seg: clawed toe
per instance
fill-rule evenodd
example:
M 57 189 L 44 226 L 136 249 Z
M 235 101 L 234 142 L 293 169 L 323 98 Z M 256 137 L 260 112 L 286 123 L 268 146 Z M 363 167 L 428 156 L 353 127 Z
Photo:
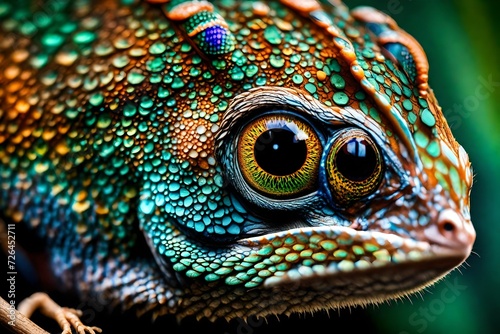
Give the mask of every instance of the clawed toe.
M 19 312 L 23 313 L 26 317 L 30 317 L 34 311 L 38 309 L 44 315 L 57 321 L 62 330 L 62 334 L 72 334 L 72 328 L 76 330 L 77 333 L 82 334 L 88 333 L 92 334 L 101 333 L 101 329 L 97 327 L 84 325 L 80 320 L 82 313 L 81 311 L 70 308 L 62 307 L 55 303 L 46 293 L 36 293 L 31 296 L 20 303 L 18 308 Z

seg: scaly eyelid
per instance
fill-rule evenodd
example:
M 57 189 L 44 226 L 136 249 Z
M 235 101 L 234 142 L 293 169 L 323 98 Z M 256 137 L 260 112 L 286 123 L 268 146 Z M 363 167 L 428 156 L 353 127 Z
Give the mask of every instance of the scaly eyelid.
M 313 126 L 320 137 L 328 137 L 330 132 L 339 127 L 354 126 L 366 131 L 380 147 L 384 154 L 397 168 L 402 165 L 390 146 L 389 140 L 383 128 L 375 121 L 361 111 L 348 106 L 341 108 L 335 106 L 329 107 L 313 97 L 293 88 L 289 88 L 269 86 L 265 86 L 252 89 L 235 97 L 231 102 L 221 121 L 220 128 L 216 135 L 216 152 L 222 152 L 221 146 L 235 131 L 245 118 L 251 118 L 253 113 L 259 110 L 287 110 L 295 112 Z M 318 124 L 328 131 L 319 131 Z

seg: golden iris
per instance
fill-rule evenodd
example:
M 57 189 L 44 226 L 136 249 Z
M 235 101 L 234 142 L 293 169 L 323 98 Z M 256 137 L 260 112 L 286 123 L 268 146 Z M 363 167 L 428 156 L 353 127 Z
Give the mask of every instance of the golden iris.
M 316 182 L 322 149 L 319 138 L 311 126 L 300 118 L 286 115 L 266 115 L 251 122 L 243 130 L 238 141 L 238 161 L 243 177 L 250 186 L 261 193 L 273 197 L 291 197 L 305 194 L 312 189 Z
M 383 163 L 381 155 L 377 146 L 369 136 L 364 132 L 358 129 L 346 129 L 335 141 L 332 146 L 326 162 L 328 181 L 331 187 L 334 197 L 339 204 L 343 205 L 347 205 L 369 195 L 376 190 L 380 183 L 382 175 Z

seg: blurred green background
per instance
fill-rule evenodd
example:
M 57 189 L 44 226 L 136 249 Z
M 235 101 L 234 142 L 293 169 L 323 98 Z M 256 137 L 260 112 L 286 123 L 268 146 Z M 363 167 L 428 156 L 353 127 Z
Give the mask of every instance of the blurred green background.
M 357 0 L 347 2 L 348 6 L 371 5 L 391 15 L 401 27 L 414 36 L 424 47 L 430 63 L 430 83 L 447 118 L 454 135 L 469 154 L 474 169 L 475 183 L 472 191 L 471 210 L 472 220 L 477 232 L 477 239 L 471 256 L 459 271 L 454 271 L 447 279 L 428 289 L 421 297 L 415 296 L 408 300 L 382 306 L 368 311 L 373 322 L 373 331 L 384 333 L 500 333 L 500 268 L 497 247 L 500 243 L 500 223 L 498 218 L 500 209 L 500 176 L 500 2 L 496 0 L 446 0 L 442 1 L 420 0 L 392 0 L 372 2 Z

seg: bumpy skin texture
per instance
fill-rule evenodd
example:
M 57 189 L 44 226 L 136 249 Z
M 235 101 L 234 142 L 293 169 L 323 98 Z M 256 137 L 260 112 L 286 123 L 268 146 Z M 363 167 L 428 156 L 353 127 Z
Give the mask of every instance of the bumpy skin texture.
M 470 253 L 475 236 L 468 211 L 472 175 L 467 155 L 453 138 L 427 81 L 428 63 L 420 46 L 388 17 L 368 7 L 350 10 L 338 1 L 205 2 L 116 0 L 100 1 L 59 1 L 48 4 L 0 2 L 0 214 L 8 220 L 25 226 L 45 243 L 51 269 L 61 288 L 77 292 L 82 299 L 105 295 L 110 305 L 145 313 L 216 318 L 301 312 L 378 302 L 414 292 L 434 282 L 464 261 Z M 268 148 L 260 135 L 278 127 L 301 144 L 277 160 L 261 155 L 256 141 Z M 374 163 L 364 160 L 371 175 L 366 179 L 347 180 L 357 165 L 340 166 L 351 139 L 361 148 L 371 147 Z

